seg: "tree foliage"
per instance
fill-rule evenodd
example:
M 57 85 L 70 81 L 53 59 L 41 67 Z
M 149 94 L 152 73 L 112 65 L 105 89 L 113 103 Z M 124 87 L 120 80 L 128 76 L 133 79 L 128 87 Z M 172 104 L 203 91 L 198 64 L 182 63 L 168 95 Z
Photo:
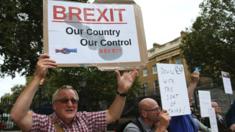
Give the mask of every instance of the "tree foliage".
M 44 110 L 46 109 L 52 111 L 51 104 L 52 96 L 56 89 L 57 89 L 63 85 L 69 85 L 73 86 L 78 93 L 80 98 L 79 103 L 79 110 L 93 111 L 95 110 L 106 109 L 113 101 L 116 94 L 117 82 L 115 73 L 112 71 L 101 71 L 96 68 L 89 68 L 64 68 L 56 69 L 56 71 L 51 71 L 44 84 L 44 85 L 40 86 L 34 97 L 31 107 L 34 111 L 44 113 L 44 114 L 49 112 Z M 5 112 L 9 112 L 13 104 L 21 92 L 25 87 L 21 85 L 19 87 L 18 85 L 11 88 L 12 94 L 7 94 L 2 97 L 0 105 Z M 128 93 L 128 102 L 135 100 L 138 92 L 138 88 L 140 88 L 140 85 L 137 79 Z M 32 78 L 29 77 L 27 80 L 29 83 Z
M 106 105 L 110 105 L 112 101 L 113 101 L 116 94 L 117 84 L 116 76 L 115 72 L 111 71 L 101 71 L 96 68 L 92 67 L 88 68 L 75 68 L 69 68 L 57 69 L 57 72 L 53 74 L 55 75 L 49 77 L 48 79 L 48 83 L 46 83 L 43 89 L 43 93 L 47 93 L 51 97 L 52 94 L 55 90 L 63 85 L 70 85 L 74 87 L 78 92 L 80 97 L 79 105 L 79 109 L 81 110 L 85 110 L 89 111 L 102 109 L 102 104 L 103 106 L 104 104 L 103 109 L 108 107 Z M 127 100 L 131 100 L 136 97 L 137 91 L 140 86 L 139 82 L 136 81 L 130 91 L 128 92 L 129 94 Z
M 4 111 L 2 112 L 8 113 L 16 100 L 19 95 L 21 91 L 24 86 L 22 85 L 17 85 L 11 88 L 12 94 L 8 93 L 1 97 L 0 108 L 2 110 Z
M 182 41 L 181 47 L 184 55 L 190 68 L 200 66 L 202 69 L 202 73 L 214 78 L 217 82 L 221 75 L 221 71 L 226 71 L 230 73 L 234 83 L 235 77 L 235 61 L 233 61 L 235 57 L 235 5 L 234 0 L 206 0 L 200 5 L 201 11 L 200 15 L 193 24 L 191 30 L 187 31 Z
M 42 52 L 43 41 L 42 28 L 43 30 L 42 19 L 43 14 L 42 9 L 42 4 L 43 0 L 1 0 L 0 9 L 1 14 L 0 15 L 0 54 L 3 58 L 3 64 L 0 65 L 0 75 L 2 76 L 6 75 L 10 75 L 14 77 L 16 72 L 22 73 L 24 75 L 28 75 L 33 73 L 33 70 L 37 60 L 37 56 Z M 85 2 L 87 0 L 78 0 L 81 2 Z
M 3 64 L 0 64 L 0 76 L 9 75 L 14 77 L 16 72 L 22 73 L 22 75 L 31 76 L 34 70 L 38 55 L 42 52 L 43 43 L 42 22 L 42 0 L 34 1 L 36 0 L 2 0 L 0 6 L 0 13 L 1 11 L 0 20 L 0 56 L 3 57 Z M 53 92 L 62 85 L 66 84 L 71 85 L 79 92 L 81 99 L 80 106 L 80 110 L 86 109 L 87 110 L 94 110 L 99 109 L 98 105 L 101 106 L 100 103 L 106 104 L 110 104 L 113 99 L 115 95 L 116 89 L 116 80 L 114 72 L 109 71 L 105 72 L 101 72 L 96 68 L 58 68 L 55 70 L 50 70 L 47 78 L 47 82 L 42 86 L 41 85 L 35 96 L 32 105 L 32 109 L 36 109 L 43 105 L 51 103 L 51 97 Z M 24 88 L 23 86 L 19 87 L 18 86 L 12 89 L 12 94 L 8 94 L 1 99 L 5 100 L 10 99 L 13 103 L 20 92 Z M 135 82 L 134 88 L 131 90 L 135 91 L 139 87 L 140 87 L 138 82 Z M 134 98 L 136 92 L 131 91 L 129 96 Z M 76 1 L 84 2 L 87 0 L 71 0 Z M 26 80 L 29 82 L 31 78 L 30 77 Z M 6 105 L 2 103 L 0 105 Z M 85 85 L 83 84 L 85 81 Z

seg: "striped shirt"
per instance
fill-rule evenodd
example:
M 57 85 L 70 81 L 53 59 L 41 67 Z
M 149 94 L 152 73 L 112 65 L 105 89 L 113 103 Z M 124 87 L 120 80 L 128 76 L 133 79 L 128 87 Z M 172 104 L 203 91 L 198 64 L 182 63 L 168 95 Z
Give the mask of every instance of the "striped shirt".
M 106 111 L 102 111 L 98 112 L 77 112 L 77 113 L 74 119 L 70 125 L 63 123 L 63 121 L 58 118 L 55 113 L 52 114 L 48 116 L 49 115 L 42 115 L 34 113 L 33 114 L 32 118 L 33 122 L 32 127 L 30 131 L 33 132 L 56 132 L 55 125 L 60 126 L 60 128 L 62 128 L 64 132 L 104 132 L 106 129 L 107 124 L 105 119 Z

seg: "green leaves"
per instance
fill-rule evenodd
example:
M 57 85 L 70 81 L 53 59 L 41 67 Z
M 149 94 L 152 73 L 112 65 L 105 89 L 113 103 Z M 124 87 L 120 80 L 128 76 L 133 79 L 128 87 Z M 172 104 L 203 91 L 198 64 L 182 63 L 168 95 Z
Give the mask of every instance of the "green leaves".
M 193 67 L 200 66 L 202 67 L 203 73 L 212 77 L 217 80 L 220 76 L 220 71 L 225 71 L 229 72 L 232 76 L 233 81 L 234 83 L 235 68 L 234 70 L 235 65 L 235 61 L 233 61 L 235 56 L 235 4 L 233 0 L 205 0 L 201 5 L 201 14 L 192 25 L 192 29 L 185 34 L 187 35 L 183 38 L 181 47 L 191 70 Z
M 18 1 L 10 0 L 2 0 L 0 6 L 0 13 L 1 11 L 0 20 L 0 56 L 4 57 L 4 61 L 3 64 L 0 64 L 0 76 L 9 75 L 13 77 L 15 76 L 15 72 L 19 72 L 23 75 L 30 75 L 34 72 L 34 67 L 37 61 L 38 54 L 42 53 L 43 44 L 42 39 L 43 41 L 43 35 L 42 31 L 43 27 L 42 20 L 43 13 L 42 8 L 42 0 L 35 1 L 33 0 L 16 0 Z M 86 2 L 86 0 L 80 0 L 78 1 Z

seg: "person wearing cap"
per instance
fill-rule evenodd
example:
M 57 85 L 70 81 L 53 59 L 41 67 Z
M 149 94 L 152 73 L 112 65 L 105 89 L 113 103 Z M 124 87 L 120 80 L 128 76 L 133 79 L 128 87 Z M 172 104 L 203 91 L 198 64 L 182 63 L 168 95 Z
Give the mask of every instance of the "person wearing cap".
M 116 71 L 118 88 L 117 86 L 117 94 L 112 104 L 107 110 L 95 112 L 77 112 L 79 99 L 78 94 L 71 86 L 65 85 L 60 88 L 53 94 L 52 101 L 52 106 L 54 113 L 50 115 L 43 115 L 35 113 L 32 111 L 30 111 L 30 106 L 41 81 L 42 81 L 47 73 L 48 69 L 58 67 L 55 61 L 49 58 L 49 56 L 45 54 L 41 54 L 39 58 L 36 66 L 36 70 L 34 74 L 33 78 L 30 83 L 26 86 L 17 99 L 11 110 L 11 117 L 16 124 L 24 131 L 32 131 L 55 132 L 61 132 L 65 131 L 76 132 L 97 132 L 101 131 L 102 132 L 106 130 L 106 126 L 110 123 L 115 121 L 120 118 L 125 102 L 126 98 L 126 94 L 133 83 L 138 73 L 136 69 L 129 72 L 125 72 L 121 75 L 119 71 Z

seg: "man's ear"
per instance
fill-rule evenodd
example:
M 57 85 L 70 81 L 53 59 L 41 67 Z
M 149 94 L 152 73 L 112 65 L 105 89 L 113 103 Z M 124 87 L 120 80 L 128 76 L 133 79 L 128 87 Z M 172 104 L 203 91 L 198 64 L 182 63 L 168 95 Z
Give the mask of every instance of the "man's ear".
M 147 116 L 147 112 L 146 111 L 142 111 L 142 115 L 145 119 Z

